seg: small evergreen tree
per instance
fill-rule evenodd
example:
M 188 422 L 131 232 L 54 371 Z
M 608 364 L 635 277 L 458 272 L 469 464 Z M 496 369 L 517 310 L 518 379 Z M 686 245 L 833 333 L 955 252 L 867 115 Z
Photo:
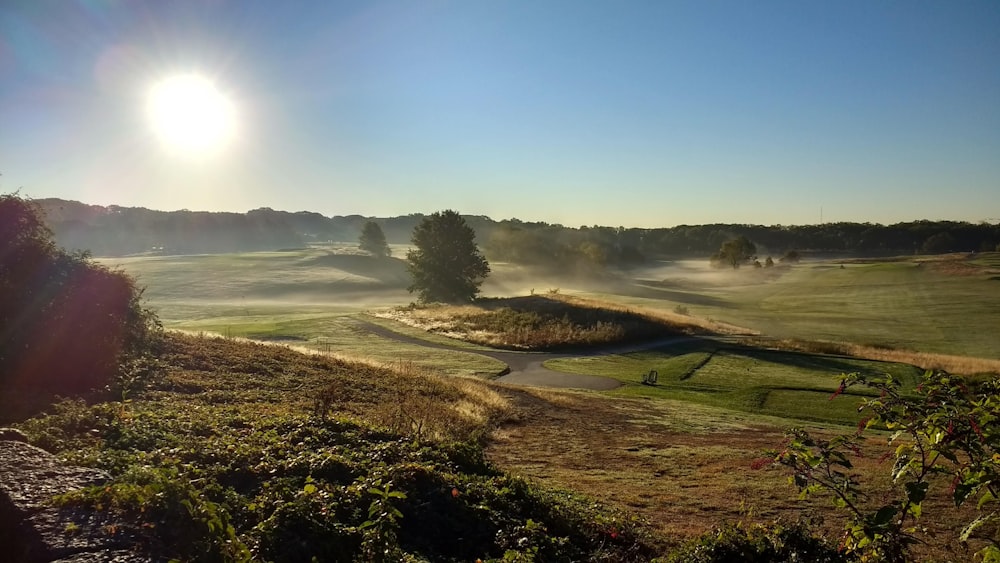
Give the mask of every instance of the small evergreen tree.
M 475 243 L 475 232 L 456 211 L 447 210 L 431 214 L 415 227 L 412 240 L 416 248 L 407 252 L 408 268 L 413 280 L 408 290 L 419 294 L 420 301 L 457 303 L 472 301 L 479 292 L 479 288 L 490 271 L 488 263 Z
M 364 251 L 368 252 L 375 257 L 383 258 L 391 255 L 391 251 L 388 245 L 383 231 L 379 225 L 373 221 L 369 220 L 363 226 L 359 239 L 359 248 Z

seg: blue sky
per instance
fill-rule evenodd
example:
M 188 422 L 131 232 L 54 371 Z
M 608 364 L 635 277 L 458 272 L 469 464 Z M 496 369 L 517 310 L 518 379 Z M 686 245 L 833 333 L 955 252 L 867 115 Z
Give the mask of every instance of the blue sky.
M 982 220 L 1000 218 L 1000 1 L 846 1 L 421 1 L 379 2 L 216 0 L 193 2 L 66 0 L 6 0 L 0 17 L 0 192 L 153 208 L 245 211 L 256 207 L 381 216 L 441 210 L 554 223 L 651 227 L 701 223 L 810 224 L 825 221 L 893 222 L 920 219 Z M 177 73 L 207 76 L 236 108 L 236 136 L 212 154 L 176 154 L 158 142 L 145 111 L 151 84 Z

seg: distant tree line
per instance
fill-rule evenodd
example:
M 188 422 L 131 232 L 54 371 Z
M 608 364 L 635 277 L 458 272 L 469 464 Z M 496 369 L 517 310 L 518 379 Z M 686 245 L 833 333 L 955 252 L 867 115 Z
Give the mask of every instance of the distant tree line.
M 491 261 L 563 268 L 625 267 L 653 258 L 705 258 L 719 251 L 724 243 L 743 236 L 755 245 L 758 256 L 780 256 L 793 249 L 804 255 L 821 254 L 884 256 L 996 250 L 1000 242 L 1000 225 L 947 221 L 918 221 L 888 225 L 865 223 L 831 223 L 797 226 L 733 224 L 686 225 L 667 228 L 646 229 L 598 226 L 567 227 L 562 225 L 511 219 L 495 221 L 485 216 L 462 215 Z M 373 219 L 357 215 L 327 217 L 313 212 L 286 212 L 263 208 L 243 214 L 182 211 L 166 212 L 137 208 L 91 206 L 66 200 L 48 199 L 36 201 L 44 211 L 57 243 L 71 249 L 89 248 L 95 255 L 122 255 L 153 251 L 170 254 L 268 250 L 303 246 L 308 243 L 331 241 L 355 241 L 367 222 L 372 221 L 381 229 L 388 243 L 408 244 L 414 229 L 427 217 L 422 214 Z

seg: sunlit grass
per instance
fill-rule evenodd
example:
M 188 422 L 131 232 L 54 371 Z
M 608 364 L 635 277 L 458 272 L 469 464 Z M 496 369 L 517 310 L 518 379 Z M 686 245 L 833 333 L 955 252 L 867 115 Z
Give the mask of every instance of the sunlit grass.
M 952 273 L 948 266 L 936 267 L 933 262 L 904 260 L 889 262 L 840 263 L 836 261 L 806 262 L 792 267 L 780 276 L 764 282 L 756 280 L 752 271 L 721 274 L 709 271 L 670 273 L 666 269 L 663 275 L 672 275 L 659 287 L 646 287 L 641 294 L 593 293 L 589 295 L 631 306 L 638 306 L 669 311 L 681 303 L 695 316 L 722 321 L 749 328 L 770 337 L 845 342 L 862 345 L 886 346 L 918 352 L 1000 359 L 995 335 L 1000 333 L 1000 287 L 993 255 L 985 255 L 961 265 L 979 268 L 970 273 L 966 267 L 961 275 Z
M 711 341 L 693 341 L 656 350 L 613 355 L 547 360 L 546 367 L 563 372 L 610 377 L 621 381 L 625 385 L 609 393 L 623 397 L 646 397 L 687 401 L 764 415 L 845 424 L 856 424 L 858 398 L 845 397 L 837 401 L 828 400 L 840 384 L 841 374 L 855 372 L 876 376 L 891 375 L 911 389 L 923 371 L 910 365 L 849 358 L 740 347 Z M 655 369 L 659 378 L 655 385 L 643 385 L 643 377 Z

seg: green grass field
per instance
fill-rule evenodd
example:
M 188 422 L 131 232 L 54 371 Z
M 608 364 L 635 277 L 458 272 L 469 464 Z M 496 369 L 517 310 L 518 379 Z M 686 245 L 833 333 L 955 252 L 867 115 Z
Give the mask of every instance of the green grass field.
M 563 372 L 611 377 L 625 384 L 611 393 L 618 396 L 678 399 L 765 415 L 853 425 L 858 419 L 857 407 L 859 396 L 845 396 L 831 402 L 830 397 L 839 385 L 841 374 L 855 372 L 881 377 L 889 374 L 902 382 L 905 388 L 915 386 L 923 372 L 914 366 L 844 357 L 824 356 L 732 346 L 711 341 L 696 341 L 654 350 L 626 354 L 549 360 L 545 366 Z M 652 370 L 658 371 L 657 385 L 644 385 L 641 378 Z
M 837 341 L 898 348 L 924 352 L 1000 359 L 1000 278 L 991 270 L 999 260 L 993 253 L 971 262 L 983 267 L 981 273 L 957 275 L 942 272 L 913 261 L 874 263 L 857 263 L 817 262 L 798 264 L 778 278 L 763 279 L 753 270 L 745 269 L 735 272 L 697 272 L 687 277 L 669 277 L 656 285 L 645 283 L 641 297 L 602 293 L 600 297 L 634 305 L 670 310 L 679 305 L 687 307 L 690 313 L 750 328 L 772 337 Z M 711 281 L 699 285 L 699 278 Z
M 977 269 L 959 276 L 912 260 L 864 263 L 813 262 L 767 273 L 746 269 L 735 272 L 710 270 L 699 262 L 641 274 L 640 291 L 588 292 L 613 302 L 669 311 L 682 304 L 693 314 L 747 327 L 773 337 L 841 341 L 948 354 L 1000 358 L 996 335 L 1000 333 L 1000 282 L 990 273 L 1000 262 L 1000 255 L 983 254 L 972 263 Z M 504 369 L 500 362 L 474 353 L 475 346 L 464 346 L 467 350 L 437 350 L 380 338 L 358 325 L 360 321 L 392 324 L 391 329 L 428 339 L 455 344 L 452 340 L 365 315 L 366 311 L 410 303 L 405 265 L 399 260 L 378 261 L 348 246 L 240 254 L 125 258 L 104 261 L 132 273 L 147 288 L 146 297 L 168 328 L 273 341 L 354 358 L 409 363 L 453 374 L 486 376 Z M 844 423 L 856 420 L 855 400 L 828 401 L 841 373 L 856 371 L 876 374 L 888 371 L 908 382 L 920 373 L 913 366 L 727 346 L 707 342 L 676 348 L 617 356 L 589 357 L 552 361 L 546 365 L 559 371 L 610 376 L 626 383 L 616 395 L 672 398 L 762 414 Z M 489 287 L 531 283 L 521 271 L 499 265 Z M 640 377 L 651 369 L 660 371 L 658 387 L 641 386 Z M 588 293 L 564 282 L 565 292 Z
M 358 327 L 357 317 L 371 308 L 406 304 L 413 300 L 404 289 L 409 282 L 402 262 L 394 259 L 380 260 L 354 253 L 354 249 L 344 246 L 286 251 L 212 255 L 119 258 L 102 260 L 106 264 L 119 267 L 133 275 L 146 288 L 145 297 L 166 328 L 264 340 L 354 358 L 365 358 L 384 363 L 412 363 L 419 366 L 438 369 L 453 375 L 494 376 L 505 367 L 501 362 L 479 355 L 459 351 L 435 350 L 380 338 Z

